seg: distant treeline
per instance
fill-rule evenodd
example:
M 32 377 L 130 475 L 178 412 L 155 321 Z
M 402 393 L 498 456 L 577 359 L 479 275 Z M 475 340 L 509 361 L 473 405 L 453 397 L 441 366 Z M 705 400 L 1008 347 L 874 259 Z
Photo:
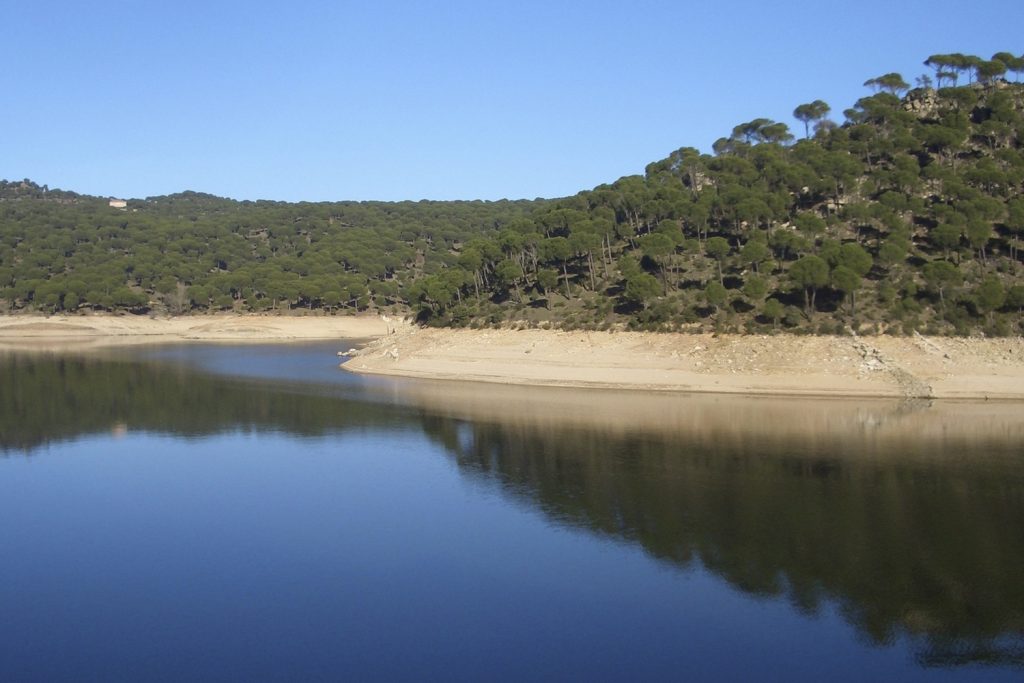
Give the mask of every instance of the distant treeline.
M 353 310 L 404 304 L 401 289 L 406 279 L 425 276 L 455 263 L 454 252 L 463 239 L 495 231 L 499 226 L 531 211 L 537 202 L 523 201 L 290 203 L 265 201 L 241 202 L 193 192 L 128 201 L 125 208 L 115 208 L 108 199 L 50 190 L 27 180 L 0 183 L 0 297 L 9 307 L 57 312 L 84 308 L 144 312 L 154 309 L 175 313 L 215 310 L 349 309 Z
M 686 330 L 839 332 L 847 330 L 957 334 L 1019 334 L 1024 303 L 1020 248 L 1024 224 L 1024 86 L 1018 85 L 1024 58 L 998 52 L 989 60 L 963 54 L 931 55 L 913 89 L 898 72 L 867 79 L 871 92 L 833 121 L 829 104 L 819 100 L 795 106 L 794 117 L 801 125 L 796 136 L 786 123 L 760 118 L 737 125 L 706 154 L 684 147 L 633 176 L 560 200 L 482 202 L 320 203 L 238 202 L 190 192 L 109 206 L 107 200 L 46 189 L 31 182 L 0 182 L 0 306 L 51 311 L 90 309 L 185 313 L 218 310 L 412 311 L 423 323 L 445 325 L 525 324 L 602 329 L 619 326 Z

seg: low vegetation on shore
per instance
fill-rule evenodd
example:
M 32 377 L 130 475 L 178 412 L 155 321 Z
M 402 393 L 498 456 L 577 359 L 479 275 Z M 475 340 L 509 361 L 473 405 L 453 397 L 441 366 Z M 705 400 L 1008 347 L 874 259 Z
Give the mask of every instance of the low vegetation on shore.
M 635 175 L 559 200 L 480 202 L 352 202 L 326 203 L 240 202 L 192 192 L 123 202 L 55 190 L 28 181 L 0 183 L 0 310 L 76 311 L 84 309 L 143 312 L 286 311 L 299 308 L 326 313 L 374 310 L 414 315 L 424 324 L 459 327 L 516 324 L 559 328 L 822 333 L 865 332 L 1010 335 L 1021 333 L 1024 292 L 1020 249 L 1024 232 L 1024 86 L 1018 84 L 1024 58 L 999 52 L 988 60 L 962 54 L 932 55 L 914 87 L 894 72 L 865 81 L 870 91 L 836 121 L 828 104 L 819 100 L 795 106 L 796 132 L 785 123 L 761 118 L 739 124 L 707 154 L 685 146 Z

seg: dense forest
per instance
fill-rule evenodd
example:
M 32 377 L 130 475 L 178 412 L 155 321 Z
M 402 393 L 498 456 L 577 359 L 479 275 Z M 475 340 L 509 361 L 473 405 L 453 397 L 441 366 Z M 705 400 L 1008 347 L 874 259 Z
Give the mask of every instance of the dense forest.
M 898 72 L 871 78 L 863 84 L 871 91 L 834 121 L 830 105 L 820 100 L 795 106 L 796 133 L 785 123 L 763 118 L 738 124 L 706 154 L 685 146 L 635 175 L 563 199 L 523 201 L 294 203 L 235 201 L 192 192 L 120 203 L 22 182 L 0 181 L 0 310 L 76 311 L 97 310 L 179 314 L 224 310 L 333 314 L 371 309 L 413 314 L 426 324 L 472 326 L 505 324 L 595 329 L 716 330 L 734 332 L 863 332 L 1008 335 L 1022 333 L 1024 278 L 1020 276 L 1024 227 L 1024 86 L 1017 83 L 1024 68 L 1024 58 L 999 52 L 988 60 L 961 54 L 932 55 L 912 88 Z

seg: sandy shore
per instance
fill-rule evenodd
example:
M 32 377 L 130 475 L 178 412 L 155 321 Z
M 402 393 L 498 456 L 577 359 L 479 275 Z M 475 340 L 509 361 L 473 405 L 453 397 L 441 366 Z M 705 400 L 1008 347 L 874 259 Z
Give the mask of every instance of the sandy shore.
M 0 316 L 0 349 L 46 351 L 83 350 L 94 348 L 139 344 L 184 342 L 189 341 L 258 342 L 328 339 L 366 339 L 385 335 L 389 329 L 389 321 L 379 316 L 345 316 L 303 317 L 222 315 L 157 318 L 127 315 L 57 316 L 18 316 Z
M 873 337 L 728 336 L 607 332 L 564 332 L 549 330 L 434 330 L 406 326 L 354 353 L 344 367 L 352 372 L 439 379 L 454 379 L 513 384 L 634 389 L 760 395 L 990 399 L 1024 399 L 1024 339 L 989 339 Z
M 128 315 L 38 316 L 0 316 L 0 350 L 75 351 L 122 345 L 197 341 L 248 342 L 279 342 L 324 339 L 348 340 L 373 340 L 344 364 L 345 369 L 359 373 L 528 385 L 591 387 L 730 394 L 856 397 L 1024 399 L 1024 340 L 911 337 L 722 336 L 617 332 L 564 332 L 552 330 L 455 330 L 423 329 L 378 316 L 279 316 L 225 315 L 154 318 Z

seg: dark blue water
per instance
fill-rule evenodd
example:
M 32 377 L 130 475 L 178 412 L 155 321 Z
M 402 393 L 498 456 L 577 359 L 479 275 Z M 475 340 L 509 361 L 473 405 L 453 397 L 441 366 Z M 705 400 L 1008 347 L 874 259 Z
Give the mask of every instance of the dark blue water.
M 460 403 L 457 390 L 357 377 L 338 371 L 335 345 L 175 347 L 101 358 L 6 357 L 0 369 L 0 680 L 400 680 L 477 679 L 1020 680 L 1024 669 L 1024 441 L 1011 409 L 982 429 L 928 429 L 932 406 L 834 406 L 833 436 L 779 429 L 778 403 L 672 403 L 673 397 L 620 398 L 649 412 L 683 404 L 676 423 L 652 425 L 629 413 L 601 417 L 608 394 L 488 389 Z M 879 430 L 841 429 L 847 412 L 861 425 L 864 410 L 881 412 L 894 426 Z M 527 406 L 571 403 L 594 419 L 563 419 Z M 727 416 L 755 416 L 766 410 L 766 422 L 738 432 Z M 795 425 L 810 407 L 793 405 Z

